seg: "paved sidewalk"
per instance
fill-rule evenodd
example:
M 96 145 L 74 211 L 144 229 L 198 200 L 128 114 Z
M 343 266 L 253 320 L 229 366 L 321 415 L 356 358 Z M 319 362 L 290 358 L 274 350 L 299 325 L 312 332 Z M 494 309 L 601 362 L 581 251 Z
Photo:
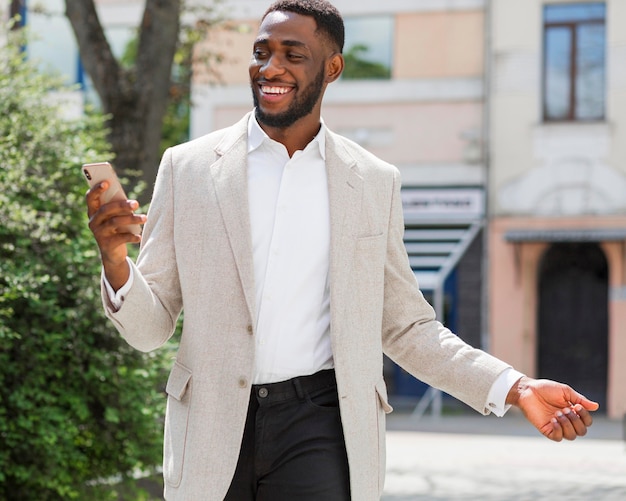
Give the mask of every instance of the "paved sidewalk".
M 587 436 L 572 442 L 554 443 L 544 438 L 519 415 L 508 415 L 502 418 L 475 416 L 447 417 L 435 420 L 427 416 L 418 421 L 406 414 L 388 415 L 387 452 L 387 478 L 383 501 L 443 501 L 468 500 L 501 501 L 622 501 L 626 500 L 626 444 L 623 439 L 623 426 L 620 422 L 597 417 Z

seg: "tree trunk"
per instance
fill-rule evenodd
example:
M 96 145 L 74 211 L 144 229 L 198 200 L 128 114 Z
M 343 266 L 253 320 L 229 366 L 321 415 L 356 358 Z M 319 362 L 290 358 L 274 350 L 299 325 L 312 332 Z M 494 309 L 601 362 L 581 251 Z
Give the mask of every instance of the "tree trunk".
M 24 0 L 11 0 L 9 7 L 9 19 L 13 19 L 17 16 L 22 15 L 23 11 L 24 4 Z M 12 29 L 15 30 L 19 29 L 23 24 L 24 20 L 22 18 L 20 22 L 12 26 Z
M 172 63 L 176 49 L 180 26 L 181 0 L 147 0 L 140 28 L 138 49 L 135 67 L 125 70 L 115 58 L 98 17 L 93 0 L 66 0 L 66 14 L 71 24 L 77 40 L 83 65 L 90 76 L 102 103 L 103 112 L 109 115 L 110 139 L 115 155 L 114 162 L 119 173 L 133 180 L 144 179 L 148 188 L 144 198 L 150 194 L 158 166 L 162 123 L 169 99 Z

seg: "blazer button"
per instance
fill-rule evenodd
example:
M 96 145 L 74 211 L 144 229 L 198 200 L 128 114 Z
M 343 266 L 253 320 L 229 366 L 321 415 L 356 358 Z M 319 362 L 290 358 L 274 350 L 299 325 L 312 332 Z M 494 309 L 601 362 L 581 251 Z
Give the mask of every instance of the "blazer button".
M 251 334 L 253 333 L 253 328 L 251 324 L 250 323 L 247 327 L 247 331 L 250 335 Z
M 238 379 L 238 384 L 240 388 L 246 388 L 247 386 L 247 382 L 246 378 L 242 377 Z

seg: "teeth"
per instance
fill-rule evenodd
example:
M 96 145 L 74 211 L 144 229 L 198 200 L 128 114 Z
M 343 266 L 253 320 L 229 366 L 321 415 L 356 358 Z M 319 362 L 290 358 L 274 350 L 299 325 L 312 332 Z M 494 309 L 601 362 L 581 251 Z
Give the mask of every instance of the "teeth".
M 290 89 L 286 87 L 279 87 L 261 86 L 261 89 L 264 93 L 269 94 L 286 94 Z

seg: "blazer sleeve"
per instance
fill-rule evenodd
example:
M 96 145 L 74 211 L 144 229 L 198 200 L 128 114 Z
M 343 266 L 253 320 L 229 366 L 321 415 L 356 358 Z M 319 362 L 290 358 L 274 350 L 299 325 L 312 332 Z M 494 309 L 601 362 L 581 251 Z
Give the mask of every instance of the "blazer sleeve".
M 383 330 L 383 345 L 385 353 L 408 372 L 419 379 L 454 396 L 483 414 L 488 414 L 487 400 L 490 388 L 497 378 L 509 365 L 481 350 L 471 347 L 436 320 L 434 310 L 423 297 L 414 274 L 410 267 L 403 240 L 404 223 L 400 191 L 399 174 L 396 170 L 390 212 L 384 287 Z
M 142 351 L 149 351 L 157 348 L 165 343 L 175 331 L 176 323 L 182 309 L 181 289 L 177 269 L 176 259 L 173 176 L 172 153 L 171 149 L 164 153 L 156 179 L 154 192 L 148 214 L 148 219 L 143 231 L 142 242 L 136 266 L 132 264 L 134 277 L 133 284 L 119 310 L 115 311 L 111 310 L 104 286 L 102 295 L 106 314 L 112 321 L 120 333 L 130 345 Z

